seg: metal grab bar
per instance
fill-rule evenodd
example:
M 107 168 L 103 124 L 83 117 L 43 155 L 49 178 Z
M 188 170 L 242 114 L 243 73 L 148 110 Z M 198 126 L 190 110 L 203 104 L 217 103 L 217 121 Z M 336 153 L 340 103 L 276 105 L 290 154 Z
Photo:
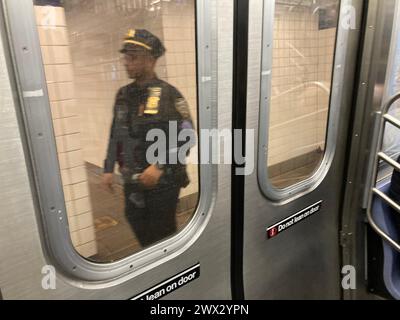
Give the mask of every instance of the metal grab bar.
M 384 117 L 385 120 L 394 126 L 398 129 L 400 129 L 400 121 L 394 117 L 388 114 L 385 114 Z
M 394 169 L 400 172 L 400 165 L 397 161 L 393 160 L 393 159 L 385 154 L 386 153 L 380 152 L 378 155 L 379 158 L 387 163 L 393 167 L 394 167 Z
M 400 214 L 400 205 L 399 205 L 388 196 L 384 193 L 382 192 L 378 189 L 374 188 L 373 191 L 374 194 L 378 196 L 383 200 L 390 206 L 394 209 Z
M 400 173 L 400 164 L 385 154 L 382 149 L 386 125 L 388 122 L 400 130 L 400 121 L 388 113 L 393 104 L 399 100 L 400 100 L 400 92 L 389 99 L 389 100 L 384 106 L 382 112 L 377 112 L 379 123 L 379 133 L 378 142 L 375 148 L 374 157 L 374 166 L 371 184 L 373 187 L 370 189 L 368 197 L 367 216 L 369 223 L 374 230 L 380 236 L 393 247 L 396 251 L 400 252 L 400 244 L 393 239 L 377 225 L 374 219 L 372 210 L 374 197 L 376 196 L 380 198 L 391 207 L 400 215 L 400 205 L 398 204 L 388 196 L 376 188 L 379 161 L 383 160 Z
M 390 98 L 388 102 L 384 105 L 383 110 L 382 109 L 383 114 L 388 114 L 388 112 L 394 103 L 400 100 L 400 92 Z

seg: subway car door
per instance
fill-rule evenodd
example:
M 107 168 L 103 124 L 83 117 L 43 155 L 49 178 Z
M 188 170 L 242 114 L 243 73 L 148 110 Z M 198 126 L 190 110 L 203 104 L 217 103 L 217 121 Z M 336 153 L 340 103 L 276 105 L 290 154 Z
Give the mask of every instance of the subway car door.
M 11 131 L 13 139 L 1 140 L 2 150 L 9 150 L 0 156 L 16 176 L 12 178 L 5 169 L 1 181 L 2 198 L 1 242 L 5 249 L 1 251 L 1 297 L 5 299 L 134 299 L 143 300 L 166 299 L 231 299 L 230 265 L 231 261 L 230 166 L 198 165 L 198 158 L 214 149 L 214 143 L 192 146 L 186 167 L 170 167 L 154 162 L 151 174 L 142 164 L 142 130 L 147 123 L 157 129 L 174 120 L 176 126 L 170 126 L 168 140 L 174 127 L 178 135 L 185 129 L 231 129 L 233 1 L 184 0 L 174 1 L 114 0 L 57 1 L 7 0 L 1 2 L 2 67 L 2 92 L 8 97 L 4 108 L 7 136 Z M 146 170 L 153 180 L 146 185 L 142 180 Z M 175 152 L 168 144 L 168 154 Z
M 251 173 L 249 169 L 245 179 L 243 253 L 243 284 L 245 299 L 341 299 L 341 281 L 340 219 L 345 173 L 346 148 L 348 143 L 352 101 L 364 1 L 249 1 L 249 26 L 247 114 L 247 129 L 255 131 L 256 147 L 253 154 L 258 164 Z

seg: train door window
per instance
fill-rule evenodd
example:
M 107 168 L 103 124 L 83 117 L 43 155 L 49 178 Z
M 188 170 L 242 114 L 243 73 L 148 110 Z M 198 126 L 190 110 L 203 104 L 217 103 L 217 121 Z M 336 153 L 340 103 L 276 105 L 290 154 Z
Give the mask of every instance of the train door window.
M 37 28 L 40 42 L 65 200 L 72 243 L 80 255 L 93 261 L 102 263 L 118 261 L 175 235 L 187 226 L 194 214 L 199 198 L 199 168 L 187 162 L 186 156 L 197 157 L 197 146 L 192 145 L 183 160 L 178 154 L 183 145 L 176 139 L 175 149 L 169 142 L 174 133 L 177 138 L 182 131 L 193 131 L 197 126 L 196 38 L 195 31 L 195 1 L 88 0 L 34 1 Z M 166 143 L 153 153 L 149 153 L 157 139 L 148 138 L 154 134 L 159 140 L 164 132 Z
M 261 181 L 270 190 L 271 197 L 280 198 L 277 194 L 283 190 L 298 190 L 297 186 L 311 179 L 321 166 L 327 149 L 332 146 L 327 145 L 328 121 L 330 111 L 334 65 L 335 47 L 339 22 L 340 0 L 320 1 L 265 1 L 264 26 L 261 112 L 260 147 L 266 150 L 260 154 L 260 167 L 262 172 Z

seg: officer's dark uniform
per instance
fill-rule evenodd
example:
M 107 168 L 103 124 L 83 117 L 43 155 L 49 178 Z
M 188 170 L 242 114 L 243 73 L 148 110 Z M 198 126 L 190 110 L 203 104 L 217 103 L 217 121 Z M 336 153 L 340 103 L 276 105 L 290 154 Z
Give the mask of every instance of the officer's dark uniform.
M 399 204 L 400 204 L 400 172 L 394 169 L 393 173 L 390 186 L 389 193 L 390 197 Z M 398 227 L 400 233 L 400 218 L 399 214 L 392 209 L 393 211 L 393 215 L 394 223 L 396 223 Z M 397 160 L 398 163 L 400 163 L 400 156 Z
M 104 173 L 112 173 L 116 162 L 118 162 L 124 181 L 125 205 L 125 214 L 138 239 L 142 246 L 148 246 L 167 237 L 172 235 L 177 231 L 175 218 L 178 199 L 180 190 L 188 185 L 189 181 L 185 164 L 169 164 L 168 155 L 178 152 L 182 142 L 178 142 L 173 151 L 168 145 L 167 164 L 163 165 L 157 164 L 164 172 L 157 186 L 150 190 L 145 189 L 138 181 L 138 176 L 151 165 L 146 158 L 148 147 L 155 143 L 146 141 L 147 133 L 153 129 L 159 129 L 164 132 L 168 143 L 170 121 L 177 124 L 178 134 L 182 130 L 192 130 L 193 126 L 187 102 L 176 88 L 157 78 L 156 78 L 142 86 L 133 83 L 121 88 L 117 94 L 107 156 L 104 167 Z M 126 53 L 131 45 L 144 44 L 151 52 L 156 59 L 164 54 L 165 50 L 160 40 L 146 30 L 131 30 L 125 40 L 125 44 L 121 52 Z

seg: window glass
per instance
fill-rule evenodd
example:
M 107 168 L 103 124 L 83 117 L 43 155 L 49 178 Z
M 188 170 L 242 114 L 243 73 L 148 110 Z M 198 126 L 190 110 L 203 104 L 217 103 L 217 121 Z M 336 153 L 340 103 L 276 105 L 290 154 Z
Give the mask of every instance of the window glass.
M 109 262 L 119 260 L 176 234 L 191 220 L 198 201 L 198 166 L 184 163 L 188 155 L 197 157 L 197 145 L 193 144 L 187 152 L 179 153 L 187 144 L 177 141 L 178 135 L 185 132 L 193 133 L 197 126 L 196 48 L 195 23 L 195 0 L 151 1 L 139 0 L 54 0 L 50 1 L 34 1 L 36 18 L 48 89 L 71 238 L 75 248 L 84 257 L 97 262 Z
M 387 123 L 384 138 L 383 147 L 383 151 L 388 155 L 392 157 L 398 157 L 400 154 L 400 134 L 399 129 L 396 128 L 396 127 L 389 123 Z M 398 119 L 400 119 L 400 104 L 399 102 L 395 102 L 393 106 L 390 109 L 388 113 L 394 117 Z
M 272 94 L 269 111 L 268 174 L 273 186 L 279 189 L 283 189 L 310 178 L 320 166 L 325 153 L 333 67 L 336 37 L 339 14 L 339 0 L 319 1 L 277 0 L 275 7 L 275 15 L 273 39 Z
M 394 160 L 400 163 L 400 130 L 389 122 L 386 122 L 384 131 L 382 147 L 381 151 L 388 156 Z M 381 181 L 389 176 L 393 173 L 393 166 L 389 165 L 386 161 L 380 160 L 378 169 L 377 182 Z M 396 101 L 388 110 L 388 114 L 392 116 L 398 120 L 400 119 L 400 101 Z
M 384 84 L 379 84 L 375 86 L 375 95 L 382 97 L 382 106 L 384 107 L 386 103 L 388 103 L 391 98 L 400 92 L 400 47 L 399 42 L 400 38 L 400 34 L 397 21 L 396 23 L 395 21 L 392 33 L 385 34 L 384 43 L 392 43 L 391 47 L 389 51 L 389 56 L 387 60 L 386 79 Z M 392 123 L 386 122 L 383 138 L 382 150 L 386 155 L 399 162 L 400 162 L 400 130 L 391 124 Z M 386 161 L 380 161 L 378 175 L 378 181 L 386 177 L 392 173 L 393 168 L 386 163 Z M 395 101 L 386 112 L 398 120 L 400 119 L 400 101 Z

